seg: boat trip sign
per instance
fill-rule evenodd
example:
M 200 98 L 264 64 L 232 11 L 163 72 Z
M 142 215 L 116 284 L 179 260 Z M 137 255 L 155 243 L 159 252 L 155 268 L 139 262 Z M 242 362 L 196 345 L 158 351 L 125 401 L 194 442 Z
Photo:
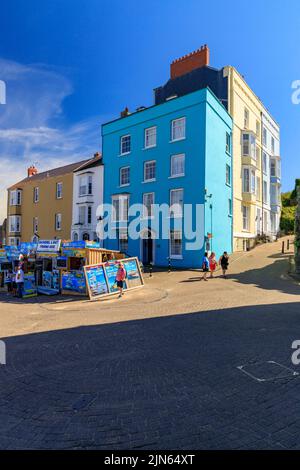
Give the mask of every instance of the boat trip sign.
M 39 240 L 37 248 L 37 252 L 42 252 L 46 253 L 50 252 L 51 253 L 55 252 L 59 252 L 60 248 L 61 240 L 55 240 L 57 239 L 53 240 Z

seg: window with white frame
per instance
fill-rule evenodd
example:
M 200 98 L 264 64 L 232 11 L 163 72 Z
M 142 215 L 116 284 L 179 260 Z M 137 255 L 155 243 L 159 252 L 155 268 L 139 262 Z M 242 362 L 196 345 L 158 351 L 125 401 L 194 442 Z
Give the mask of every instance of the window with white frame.
M 148 161 L 144 162 L 144 182 L 154 181 L 156 177 L 156 161 L 152 160 L 154 161 Z
M 130 167 L 128 166 L 126 167 L 124 167 L 120 168 L 120 186 L 126 186 L 130 184 Z
M 60 231 L 62 228 L 62 215 L 61 213 L 57 213 L 56 215 L 55 213 L 55 229 L 56 231 Z
M 145 218 L 152 217 L 153 215 L 154 196 L 154 193 L 152 192 L 150 193 L 144 193 L 143 196 L 143 217 Z
M 121 228 L 119 231 L 119 250 L 124 253 L 127 253 L 128 249 L 128 229 L 126 228 Z
M 243 230 L 249 231 L 249 207 L 244 205 L 242 207 L 243 225 Z
M 33 220 L 33 232 L 34 234 L 38 233 L 38 217 L 34 217 Z
M 63 184 L 62 182 L 58 182 L 56 185 L 56 197 L 57 199 L 61 199 L 62 197 L 62 192 Z
M 93 179 L 92 175 L 88 175 L 88 195 L 92 195 L 93 191 Z
M 145 139 L 144 146 L 146 149 L 149 148 L 154 147 L 156 146 L 157 134 L 157 130 L 156 126 L 155 126 L 145 129 Z
M 277 186 L 275 184 L 271 184 L 270 188 L 270 192 L 271 204 L 277 204 L 278 200 L 277 191 Z
M 251 169 L 250 173 L 251 179 L 251 185 L 250 190 L 251 188 L 251 193 L 254 194 L 256 193 L 256 177 L 255 170 Z
M 263 201 L 266 205 L 268 202 L 268 186 L 266 181 L 263 181 Z
M 261 210 L 262 209 L 258 208 L 256 210 L 256 230 L 259 235 L 261 232 Z
M 232 215 L 232 200 L 230 197 L 228 200 L 228 213 L 231 217 Z
M 172 155 L 171 158 L 171 167 L 170 176 L 173 177 L 177 177 L 184 176 L 185 172 L 185 154 L 180 154 L 176 155 Z
M 172 189 L 170 192 L 170 215 L 173 217 L 182 217 L 183 213 L 183 189 Z
M 127 221 L 128 219 L 128 214 L 129 196 L 127 195 L 122 194 L 120 195 L 116 195 L 112 196 L 112 221 L 114 222 Z
M 121 137 L 120 144 L 120 154 L 123 155 L 130 153 L 131 149 L 131 135 L 125 135 Z
M 9 245 L 12 246 L 19 246 L 20 244 L 20 238 L 18 237 L 9 237 Z
M 275 149 L 275 141 L 273 135 L 271 138 L 271 150 L 274 155 Z
M 247 129 L 249 128 L 249 110 L 246 108 L 244 108 L 244 128 Z
M 182 256 L 182 231 L 180 230 L 170 230 L 170 257 L 173 258 L 181 258 Z
M 268 213 L 267 211 L 263 211 L 263 231 L 266 232 L 268 231 Z
M 270 214 L 271 230 L 273 233 L 276 232 L 276 215 L 273 213 Z
M 261 197 L 261 181 L 260 177 L 257 177 L 256 180 L 256 197 L 259 201 Z
M 261 126 L 259 121 L 257 119 L 256 124 L 256 135 L 259 140 L 260 138 L 260 128 Z
M 245 193 L 249 193 L 250 191 L 250 172 L 249 168 L 243 168 L 243 177 L 242 182 L 243 192 Z
M 22 201 L 22 190 L 18 189 L 14 190 L 11 190 L 10 192 L 10 196 L 9 201 L 10 199 L 10 206 L 21 205 Z
M 178 119 L 172 120 L 171 125 L 171 140 L 174 141 L 180 140 L 185 138 L 186 134 L 186 118 L 184 117 Z
M 78 215 L 79 215 L 78 219 L 78 223 L 81 225 L 85 225 L 86 221 L 86 207 L 85 205 L 81 205 L 79 206 L 78 207 Z
M 230 165 L 226 164 L 226 183 L 227 185 L 231 185 L 231 169 Z
M 256 161 L 258 165 L 260 161 L 260 149 L 258 145 L 256 145 L 256 152 L 255 150 L 256 157 Z
M 262 154 L 262 165 L 263 173 L 267 174 L 267 155 L 264 151 Z
M 87 211 L 87 224 L 91 224 L 92 222 L 92 207 L 90 206 L 88 206 Z
M 231 134 L 227 132 L 226 133 L 226 151 L 227 153 L 231 153 Z
M 39 187 L 34 187 L 33 193 L 34 203 L 40 202 L 39 201 Z
M 11 215 L 13 216 L 9 216 L 9 231 L 12 232 L 20 233 L 21 231 L 21 216 L 19 215 Z
M 270 175 L 273 177 L 277 176 L 276 175 L 276 164 L 275 160 L 271 159 L 270 164 Z
M 263 145 L 266 146 L 267 144 L 267 130 L 264 126 L 263 128 Z
M 79 196 L 83 196 L 92 195 L 93 187 L 93 180 L 92 175 L 91 175 L 83 174 L 85 175 L 80 175 L 79 180 Z
M 242 136 L 242 155 L 245 156 L 249 156 L 253 158 L 254 159 L 256 159 L 256 140 L 255 136 L 251 133 L 243 133 Z

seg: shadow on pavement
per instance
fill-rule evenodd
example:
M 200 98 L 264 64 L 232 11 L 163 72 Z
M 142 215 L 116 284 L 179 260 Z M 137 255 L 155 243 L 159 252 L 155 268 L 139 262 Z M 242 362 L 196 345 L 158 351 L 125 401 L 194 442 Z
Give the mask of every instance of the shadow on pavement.
M 289 255 L 272 255 L 268 257 L 277 260 L 270 265 L 261 268 L 251 269 L 245 272 L 229 274 L 228 278 L 229 278 L 239 283 L 246 284 L 251 284 L 265 290 L 274 290 L 293 295 L 300 295 L 300 286 L 295 283 L 288 275 L 288 270 L 289 266 L 288 263 Z
M 0 448 L 7 449 L 97 449 L 259 449 L 300 448 L 299 415 L 300 378 L 294 377 L 260 383 L 237 368 L 249 363 L 253 366 L 257 363 L 268 373 L 268 361 L 274 361 L 293 370 L 299 370 L 291 363 L 292 343 L 299 335 L 299 302 L 273 305 L 243 307 L 93 326 L 12 337 L 5 340 L 7 351 L 7 364 L 0 367 Z

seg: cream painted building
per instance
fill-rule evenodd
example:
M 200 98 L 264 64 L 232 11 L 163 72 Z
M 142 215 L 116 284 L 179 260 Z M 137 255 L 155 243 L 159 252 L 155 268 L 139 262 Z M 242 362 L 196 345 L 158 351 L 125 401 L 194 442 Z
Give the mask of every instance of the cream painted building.
M 228 66 L 223 69 L 223 75 L 227 78 L 228 88 L 228 110 L 233 118 L 233 134 L 232 138 L 233 152 L 233 245 L 234 251 L 246 250 L 254 246 L 258 237 L 266 236 L 271 240 L 275 238 L 279 229 L 280 211 L 280 160 L 279 127 L 261 102 L 234 67 Z M 274 174 L 274 161 L 276 165 L 276 184 L 270 171 Z M 276 185 L 276 195 L 273 193 Z
M 22 242 L 38 241 L 38 238 L 43 239 L 56 239 L 69 240 L 71 236 L 73 193 L 73 171 L 90 160 L 85 160 L 58 168 L 39 173 L 35 167 L 28 168 L 28 174 L 26 178 L 7 189 L 8 190 L 7 227 L 7 244 L 12 245 L 17 245 Z

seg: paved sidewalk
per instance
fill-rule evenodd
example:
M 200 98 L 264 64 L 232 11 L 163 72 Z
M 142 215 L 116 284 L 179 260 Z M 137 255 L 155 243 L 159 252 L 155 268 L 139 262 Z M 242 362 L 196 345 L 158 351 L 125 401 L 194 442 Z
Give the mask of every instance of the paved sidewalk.
M 197 271 L 158 273 L 146 280 L 146 288 L 128 294 L 124 299 L 93 303 L 78 301 L 64 303 L 28 302 L 27 304 L 0 302 L 0 331 L 5 331 L 7 351 L 7 366 L 0 366 L 0 449 L 221 449 L 300 449 L 300 367 L 291 363 L 292 342 L 299 338 L 300 305 L 299 301 L 300 285 L 287 278 L 288 256 L 280 254 L 280 243 L 262 246 L 242 256 L 230 265 L 230 279 L 217 278 L 205 283 Z
M 161 272 L 154 273 L 152 278 L 145 274 L 146 287 L 125 294 L 124 298 L 120 299 L 116 297 L 97 302 L 91 302 L 84 300 L 61 298 L 42 296 L 24 301 L 11 299 L 4 295 L 0 296 L 1 305 L 0 324 L 0 330 L 3 337 L 27 334 L 59 329 L 116 322 L 186 313 L 260 304 L 273 304 L 298 301 L 299 297 L 299 287 L 289 279 L 282 278 L 288 271 L 288 254 L 281 255 L 281 242 L 258 246 L 255 250 L 246 253 L 237 253 L 231 256 L 229 274 L 229 279 L 225 280 L 221 276 L 220 270 L 216 274 L 216 278 L 207 282 L 201 281 L 202 273 L 196 270 L 185 271 Z

